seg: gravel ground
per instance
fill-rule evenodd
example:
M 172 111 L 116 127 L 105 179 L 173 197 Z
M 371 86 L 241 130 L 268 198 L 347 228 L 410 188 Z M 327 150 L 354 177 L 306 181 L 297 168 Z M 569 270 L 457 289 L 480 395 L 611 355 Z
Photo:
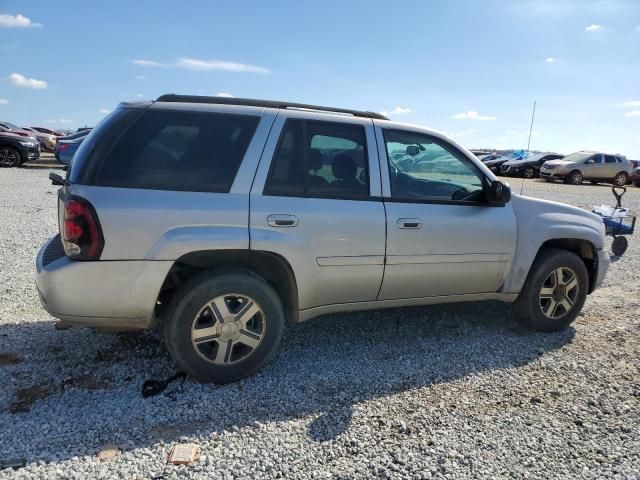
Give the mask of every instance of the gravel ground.
M 54 320 L 41 309 L 33 283 L 33 262 L 39 246 L 56 232 L 55 188 L 47 180 L 48 170 L 13 169 L 0 171 L 0 401 L 0 459 L 23 456 L 28 462 L 24 469 L 0 471 L 0 478 L 326 478 L 640 478 L 640 248 L 635 240 L 624 257 L 613 264 L 602 288 L 589 298 L 582 314 L 569 330 L 555 334 L 534 333 L 517 326 L 508 305 L 488 303 L 391 310 L 327 316 L 290 329 L 274 362 L 254 377 L 228 386 L 205 385 L 188 380 L 171 385 L 164 394 L 144 400 L 139 393 L 142 382 L 149 378 L 163 378 L 174 371 L 161 342 L 151 334 L 100 334 L 89 329 L 53 330 Z M 523 193 L 587 208 L 614 200 L 607 186 L 573 186 L 526 181 Z M 196 462 L 187 466 L 166 465 L 170 446 L 190 441 L 201 448 Z M 624 201 L 640 213 L 640 189 L 631 187 Z M 116 457 L 101 462 L 96 455 L 107 444 L 121 449 Z

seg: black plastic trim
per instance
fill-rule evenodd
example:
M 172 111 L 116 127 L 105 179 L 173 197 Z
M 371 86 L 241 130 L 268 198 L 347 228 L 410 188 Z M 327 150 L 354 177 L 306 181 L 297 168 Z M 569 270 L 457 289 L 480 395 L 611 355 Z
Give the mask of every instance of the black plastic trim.
M 323 106 L 290 102 L 230 97 L 201 96 L 191 95 L 165 94 L 157 98 L 155 102 L 174 102 L 215 104 L 228 105 L 251 106 L 280 109 L 296 109 L 320 111 L 333 113 L 348 114 L 359 117 L 385 120 L 389 120 L 386 116 L 373 112 Z

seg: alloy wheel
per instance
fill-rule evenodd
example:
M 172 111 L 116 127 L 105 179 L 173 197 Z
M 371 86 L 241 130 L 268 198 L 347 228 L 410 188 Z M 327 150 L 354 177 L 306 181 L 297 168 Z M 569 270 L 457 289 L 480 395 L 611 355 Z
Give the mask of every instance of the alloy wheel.
M 5 167 L 11 167 L 17 164 L 18 159 L 16 153 L 12 150 L 6 148 L 2 148 L 4 149 L 0 149 L 0 166 Z
M 523 176 L 524 174 L 524 177 L 529 179 L 534 178 L 535 174 L 535 172 L 533 168 L 531 167 L 527 167 L 524 171 Z
M 554 320 L 562 318 L 572 310 L 578 298 L 579 290 L 579 284 L 577 275 L 573 270 L 567 267 L 559 267 L 552 271 L 544 281 L 539 294 L 539 303 L 541 311 L 546 317 Z
M 626 185 L 627 181 L 627 177 L 623 174 L 619 174 L 614 178 L 614 182 L 613 183 L 617 186 L 622 186 Z
M 197 353 L 205 360 L 216 365 L 231 365 L 244 360 L 253 354 L 263 340 L 266 330 L 266 318 L 259 304 L 253 298 L 240 294 L 224 294 L 216 297 L 203 306 L 194 318 L 191 329 L 191 338 L 192 344 Z

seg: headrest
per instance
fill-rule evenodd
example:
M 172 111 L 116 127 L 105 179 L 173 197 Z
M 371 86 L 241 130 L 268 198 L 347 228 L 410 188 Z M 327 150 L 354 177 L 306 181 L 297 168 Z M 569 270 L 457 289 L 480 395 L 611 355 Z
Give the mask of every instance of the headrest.
M 357 171 L 356 162 L 351 156 L 343 154 L 337 156 L 333 159 L 332 170 L 334 177 L 345 180 L 351 180 L 355 179 Z
M 323 165 L 324 161 L 322 153 L 316 149 L 310 149 L 308 156 L 308 166 L 309 170 L 317 171 L 321 169 Z

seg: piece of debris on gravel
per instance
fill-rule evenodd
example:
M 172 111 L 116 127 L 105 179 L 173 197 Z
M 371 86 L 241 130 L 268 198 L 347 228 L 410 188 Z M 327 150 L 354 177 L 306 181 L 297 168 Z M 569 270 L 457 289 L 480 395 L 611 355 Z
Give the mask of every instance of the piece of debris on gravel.
M 151 333 L 108 335 L 84 328 L 56 331 L 53 320 L 41 307 L 33 280 L 33 264 L 39 246 L 57 231 L 56 189 L 50 185 L 46 169 L 1 169 L 0 184 L 0 351 L 18 356 L 23 362 L 0 367 L 0 458 L 27 458 L 25 468 L 0 471 L 0 478 L 170 478 L 335 479 L 584 478 L 639 479 L 640 466 L 640 238 L 631 236 L 628 253 L 613 262 L 602 287 L 588 298 L 582 314 L 568 331 L 550 334 L 532 332 L 517 325 L 510 306 L 492 302 L 399 309 L 325 316 L 290 328 L 275 359 L 254 377 L 229 385 L 205 385 L 190 379 L 145 400 L 139 390 L 145 379 L 164 379 L 176 372 L 161 340 Z M 524 180 L 524 194 L 586 208 L 615 202 L 608 186 L 549 184 L 538 180 Z M 175 444 L 197 444 L 197 461 L 187 465 L 167 465 L 168 451 Z M 640 214 L 640 188 L 629 187 L 622 203 Z M 100 461 L 96 454 L 104 445 L 117 445 L 120 452 L 112 461 Z
M 0 353 L 0 366 L 5 365 L 15 365 L 21 363 L 22 361 L 21 357 L 15 354 L 11 353 Z
M 193 444 L 175 444 L 171 449 L 168 456 L 168 463 L 176 465 L 184 465 L 192 463 L 195 461 L 199 450 L 197 445 Z
M 104 445 L 100 450 L 97 455 L 97 456 L 100 461 L 106 461 L 111 460 L 120 454 L 120 448 L 114 445 Z

